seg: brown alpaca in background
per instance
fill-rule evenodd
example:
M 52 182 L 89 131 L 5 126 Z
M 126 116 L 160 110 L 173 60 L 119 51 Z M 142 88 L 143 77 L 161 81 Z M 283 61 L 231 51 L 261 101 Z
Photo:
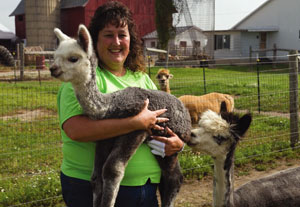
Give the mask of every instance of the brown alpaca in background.
M 199 96 L 189 95 L 184 95 L 179 97 L 179 100 L 183 102 L 185 106 L 188 110 L 190 114 L 191 118 L 192 124 L 198 124 L 199 118 L 203 112 L 209 109 L 217 113 L 221 112 L 220 111 L 220 107 L 222 102 L 226 103 L 227 110 L 228 112 L 232 112 L 234 108 L 234 100 L 232 96 L 227 94 L 226 94 L 214 92 L 211 93 Z M 162 68 L 157 72 L 156 78 L 158 81 L 160 88 L 160 90 L 164 91 L 168 93 L 172 93 L 171 92 L 169 84 L 169 80 L 173 78 L 173 76 L 168 69 Z
M 213 93 L 206 94 L 201 96 L 185 95 L 179 97 L 179 100 L 181 100 L 190 113 L 192 124 L 197 124 L 199 120 L 199 118 L 203 112 L 209 109 L 217 113 L 221 112 L 220 111 L 220 107 L 222 102 L 226 103 L 227 110 L 228 112 L 232 112 L 234 108 L 234 100 L 232 96 L 231 95 L 213 92 Z
M 169 80 L 173 78 L 173 76 L 168 69 L 162 68 L 161 68 L 156 75 L 156 78 L 158 81 L 160 88 L 161 91 L 164 91 L 168 93 L 171 93 L 169 84 Z

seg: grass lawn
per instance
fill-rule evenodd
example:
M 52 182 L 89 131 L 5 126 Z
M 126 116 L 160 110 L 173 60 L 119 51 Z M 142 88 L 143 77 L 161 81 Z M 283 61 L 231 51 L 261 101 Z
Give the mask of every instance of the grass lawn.
M 59 181 L 59 170 L 62 157 L 61 150 L 61 143 L 58 125 L 56 102 L 56 95 L 59 88 L 60 82 L 53 80 L 48 80 L 41 83 L 33 81 L 12 83 L 0 82 L 0 140 L 0 206 L 13 206 L 26 203 L 21 206 L 59 206 L 61 202 L 61 191 Z M 292 150 L 289 146 L 290 130 L 290 123 L 288 118 L 275 116 L 268 116 L 261 114 L 256 114 L 257 110 L 272 112 L 289 113 L 289 75 L 285 65 L 275 70 L 271 70 L 270 66 L 259 66 L 260 96 L 258 96 L 258 78 L 256 68 L 250 67 L 240 67 L 228 66 L 216 68 L 169 68 L 174 77 L 170 82 L 171 93 L 178 97 L 185 94 L 201 95 L 211 92 L 218 92 L 232 94 L 235 98 L 235 108 L 252 112 L 254 116 L 253 122 L 245 138 L 240 144 L 236 152 L 236 171 L 245 174 L 249 165 L 258 170 L 264 170 L 273 166 L 277 158 L 296 159 L 300 156 L 300 149 Z M 212 161 L 210 157 L 193 153 L 187 146 L 180 156 L 180 162 L 185 178 L 200 178 L 212 173 Z M 153 67 L 150 76 L 158 86 L 154 77 L 159 68 Z M 25 120 L 21 118 L 21 114 L 38 111 L 40 113 L 28 115 Z

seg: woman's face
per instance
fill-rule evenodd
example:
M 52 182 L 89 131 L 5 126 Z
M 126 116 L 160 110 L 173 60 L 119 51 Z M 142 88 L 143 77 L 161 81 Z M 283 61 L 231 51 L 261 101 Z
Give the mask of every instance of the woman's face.
M 97 50 L 99 57 L 107 70 L 112 71 L 119 71 L 123 69 L 123 66 L 126 59 L 129 53 L 130 41 L 130 37 L 127 25 L 123 27 L 117 27 L 111 24 L 107 24 L 101 31 L 99 31 L 98 35 Z

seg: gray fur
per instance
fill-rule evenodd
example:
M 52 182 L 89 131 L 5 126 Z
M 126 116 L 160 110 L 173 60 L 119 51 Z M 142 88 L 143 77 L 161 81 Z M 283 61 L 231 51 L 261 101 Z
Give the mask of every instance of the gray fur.
M 134 87 L 127 88 L 123 90 L 108 94 L 104 94 L 100 93 L 97 87 L 95 79 L 95 71 L 97 64 L 97 60 L 94 53 L 85 55 L 90 61 L 86 61 L 84 56 L 81 61 L 89 65 L 85 70 L 91 70 L 90 76 L 88 76 L 82 81 L 70 80 L 74 88 L 78 100 L 83 109 L 85 114 L 94 119 L 124 118 L 138 114 L 144 106 L 144 102 L 148 97 L 149 101 L 149 110 L 155 110 L 167 108 L 167 112 L 161 115 L 161 117 L 166 117 L 171 120 L 162 125 L 167 126 L 172 130 L 185 142 L 189 141 L 190 136 L 191 124 L 189 113 L 181 102 L 174 96 L 158 90 L 147 90 Z M 121 136 L 97 142 L 96 147 L 94 170 L 92 178 L 93 189 L 95 197 L 94 200 L 94 207 L 113 207 L 114 205 L 120 182 L 123 177 L 124 170 L 129 160 L 139 146 L 146 140 L 149 135 L 147 131 L 140 130 Z M 163 207 L 170 207 L 174 205 L 174 201 L 182 183 L 183 179 L 177 157 L 177 153 L 173 155 L 163 158 L 156 156 L 162 170 L 162 177 L 159 186 Z M 92 46 L 90 36 L 86 28 L 82 24 L 79 28 L 79 41 L 82 48 L 88 48 Z M 59 64 L 59 61 L 55 61 L 50 70 L 52 75 L 62 80 L 60 71 L 65 70 L 61 67 L 65 64 Z M 59 60 L 61 52 L 57 52 L 55 59 Z M 153 131 L 154 135 L 163 135 L 158 131 Z M 57 51 L 62 51 L 65 49 L 59 47 Z M 75 67 L 71 70 L 79 69 Z M 85 52 L 90 51 L 86 49 Z
M 236 207 L 300 207 L 300 167 L 290 169 L 284 170 L 270 176 L 265 177 L 255 180 L 249 182 L 241 186 L 234 191 L 234 203 Z

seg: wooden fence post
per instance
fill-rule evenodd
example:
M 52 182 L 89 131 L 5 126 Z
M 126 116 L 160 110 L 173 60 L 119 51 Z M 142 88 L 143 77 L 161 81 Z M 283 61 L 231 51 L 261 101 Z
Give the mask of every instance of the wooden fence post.
M 293 50 L 289 52 L 289 64 L 290 68 L 289 79 L 290 107 L 290 145 L 293 149 L 294 148 L 299 139 L 298 122 L 298 52 L 297 50 Z
M 24 44 L 22 43 L 20 43 L 20 49 L 19 47 L 20 51 L 20 80 L 23 80 L 24 76 Z

